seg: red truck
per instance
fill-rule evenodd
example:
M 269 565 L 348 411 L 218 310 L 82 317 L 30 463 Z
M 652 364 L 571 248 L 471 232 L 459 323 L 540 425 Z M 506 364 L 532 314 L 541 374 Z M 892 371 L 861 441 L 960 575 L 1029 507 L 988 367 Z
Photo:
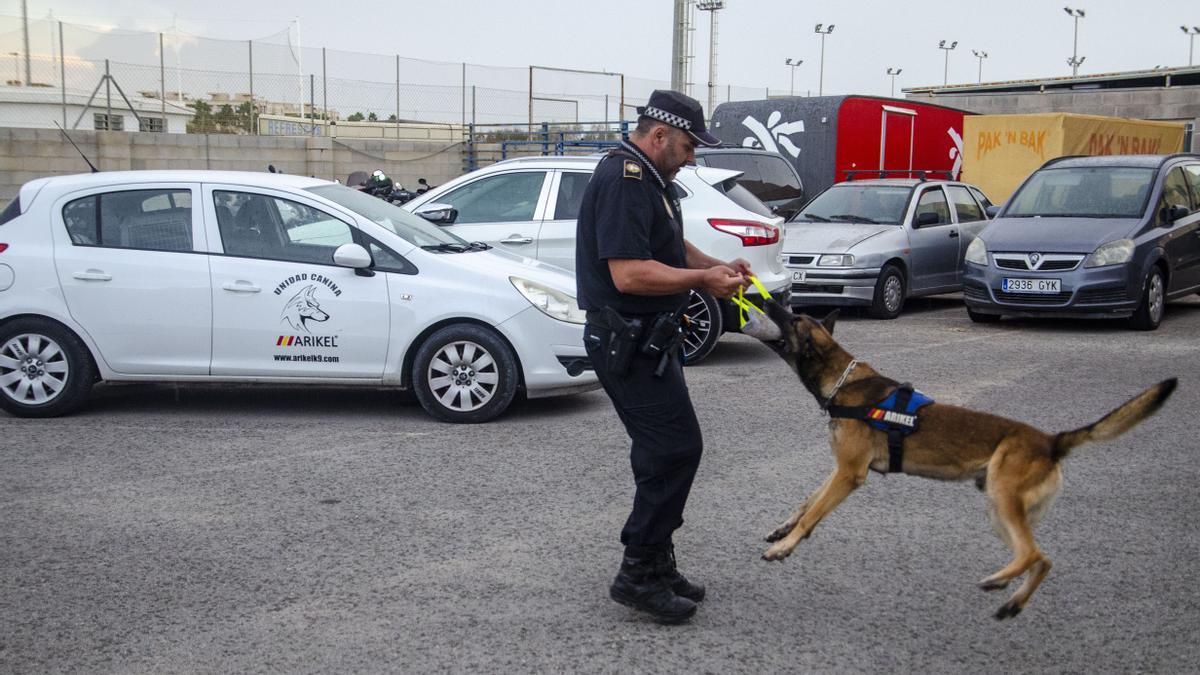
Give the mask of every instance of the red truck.
M 957 180 L 962 164 L 963 117 L 971 113 L 952 108 L 883 97 L 847 95 L 815 97 L 792 97 L 722 103 L 714 109 L 710 131 L 728 146 L 762 148 L 777 152 L 793 163 L 802 179 L 805 194 L 811 198 L 834 183 L 850 179 L 850 171 L 869 172 L 856 175 L 877 177 L 880 169 L 888 171 L 887 177 L 911 177 L 908 171 L 938 171 L 940 176 Z

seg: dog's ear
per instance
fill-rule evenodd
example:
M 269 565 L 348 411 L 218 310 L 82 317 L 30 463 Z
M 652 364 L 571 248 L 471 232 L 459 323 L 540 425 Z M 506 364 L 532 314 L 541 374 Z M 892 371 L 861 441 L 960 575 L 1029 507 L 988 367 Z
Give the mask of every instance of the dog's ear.
M 834 309 L 821 320 L 821 324 L 831 336 L 834 331 L 834 327 L 839 314 L 839 309 Z

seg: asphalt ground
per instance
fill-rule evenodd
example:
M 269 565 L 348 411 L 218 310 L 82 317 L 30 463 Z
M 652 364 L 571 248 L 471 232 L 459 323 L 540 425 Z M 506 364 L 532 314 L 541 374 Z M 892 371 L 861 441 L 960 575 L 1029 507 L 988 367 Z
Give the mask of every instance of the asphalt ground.
M 1065 463 L 1065 486 L 1036 535 L 1055 567 L 1022 615 L 1001 623 L 991 618 L 1005 595 L 979 591 L 974 583 L 1010 560 L 985 519 L 985 499 L 972 485 L 874 474 L 782 564 L 760 561 L 764 537 L 832 468 L 824 420 L 815 403 L 778 358 L 752 339 L 731 335 L 687 375 L 706 438 L 706 452 L 677 542 L 681 570 L 709 586 L 708 598 L 688 626 L 661 627 L 606 598 L 621 553 L 617 537 L 632 497 L 627 440 L 602 392 L 520 403 L 501 419 L 479 427 L 439 424 L 392 392 L 347 389 L 147 386 L 99 387 L 84 410 L 62 419 L 39 421 L 0 417 L 0 671 L 7 672 L 863 672 L 1195 672 L 1200 659 L 1197 413 L 1200 408 L 1200 297 L 1171 304 L 1160 330 L 1136 333 L 1113 321 L 1016 321 L 974 326 L 956 297 L 917 301 L 899 320 L 884 322 L 844 313 L 835 334 L 854 355 L 940 400 L 1004 414 L 1055 432 L 1086 425 L 1161 378 L 1178 376 L 1180 387 L 1161 413 L 1115 442 L 1077 449 Z

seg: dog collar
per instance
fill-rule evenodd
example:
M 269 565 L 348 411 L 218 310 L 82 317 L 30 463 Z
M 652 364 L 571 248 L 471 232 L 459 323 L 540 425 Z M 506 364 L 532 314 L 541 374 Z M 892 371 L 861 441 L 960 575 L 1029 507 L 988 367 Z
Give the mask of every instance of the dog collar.
M 840 389 L 845 383 L 849 376 L 859 363 L 858 359 L 852 359 L 841 375 L 839 379 L 826 399 L 822 403 L 821 408 L 827 411 L 834 398 Z

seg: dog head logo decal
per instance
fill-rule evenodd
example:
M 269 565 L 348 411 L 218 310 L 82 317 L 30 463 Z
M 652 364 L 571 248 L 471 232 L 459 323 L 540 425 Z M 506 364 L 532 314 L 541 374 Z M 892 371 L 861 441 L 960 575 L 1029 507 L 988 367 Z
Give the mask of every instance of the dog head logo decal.
M 308 321 L 323 322 L 329 320 L 329 314 L 322 310 L 319 303 L 314 296 L 316 285 L 310 284 L 301 290 L 288 301 L 281 314 L 281 322 L 285 322 L 295 331 L 311 332 L 307 326 Z
M 766 126 L 752 116 L 747 116 L 741 123 L 754 133 L 754 137 L 746 137 L 742 143 L 742 147 L 761 148 L 780 154 L 780 147 L 793 158 L 797 157 L 802 150 L 791 141 L 790 135 L 804 132 L 805 128 L 803 120 L 799 120 L 787 123 L 781 123 L 782 115 L 781 111 L 773 111 L 768 118 Z

